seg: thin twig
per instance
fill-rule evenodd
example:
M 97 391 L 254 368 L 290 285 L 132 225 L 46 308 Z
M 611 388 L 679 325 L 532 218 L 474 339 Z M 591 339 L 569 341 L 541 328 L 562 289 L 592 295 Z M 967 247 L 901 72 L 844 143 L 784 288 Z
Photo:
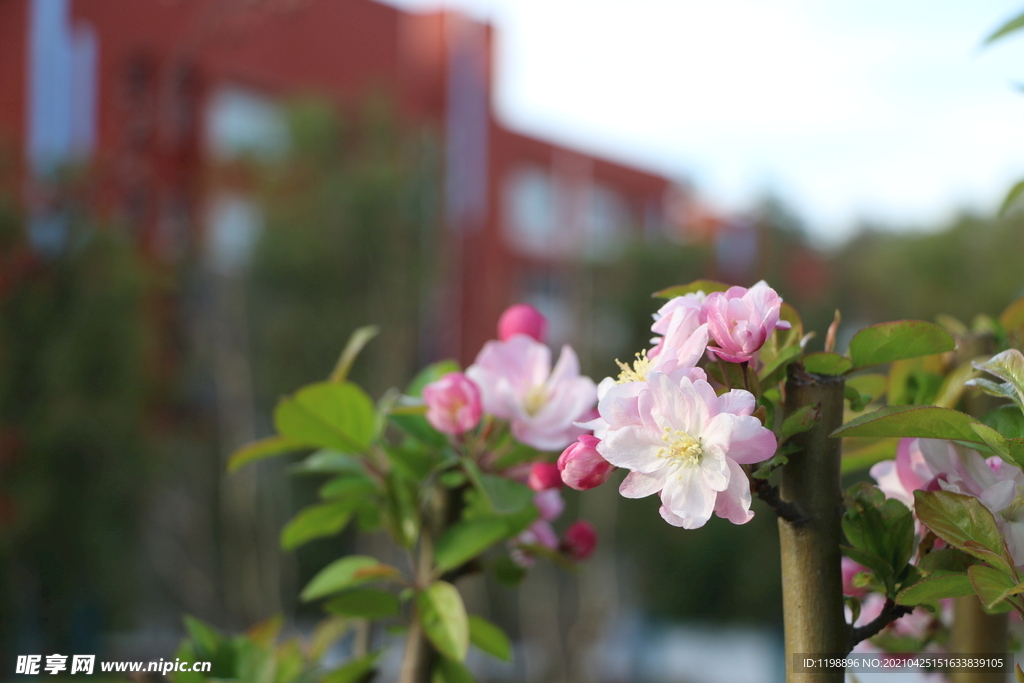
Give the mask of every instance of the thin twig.
M 778 488 L 764 479 L 750 477 L 751 492 L 756 495 L 773 509 L 779 518 L 796 525 L 805 523 L 810 520 L 799 507 L 794 504 L 781 499 Z
M 857 644 L 876 635 L 892 622 L 912 612 L 914 608 L 896 604 L 892 599 L 887 599 L 880 614 L 870 622 L 862 626 L 851 628 L 848 644 L 848 652 L 852 650 Z

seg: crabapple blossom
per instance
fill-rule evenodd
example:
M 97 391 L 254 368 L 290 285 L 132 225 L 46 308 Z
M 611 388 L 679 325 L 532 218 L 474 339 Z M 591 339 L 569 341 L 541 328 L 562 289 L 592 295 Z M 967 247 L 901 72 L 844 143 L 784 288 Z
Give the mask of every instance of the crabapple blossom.
M 546 340 L 548 324 L 547 319 L 535 308 L 527 304 L 515 304 L 504 311 L 498 321 L 498 336 L 500 340 L 506 341 L 516 334 L 523 334 L 537 341 L 542 342 Z
M 538 462 L 532 465 L 527 482 L 530 488 L 537 492 L 549 489 L 556 489 L 562 486 L 562 482 L 558 466 L 556 464 L 548 462 Z
M 585 520 L 577 520 L 567 529 L 564 535 L 561 546 L 575 561 L 582 561 L 588 558 L 596 549 L 597 541 L 597 533 L 593 526 Z
M 557 462 L 557 466 L 562 482 L 574 489 L 583 491 L 594 488 L 604 483 L 608 479 L 615 468 L 601 456 L 597 449 L 600 440 L 593 436 L 584 434 L 580 436 L 576 442 L 567 447 L 559 457 Z
M 658 335 L 650 341 L 655 345 L 647 354 L 651 359 L 657 357 L 665 347 L 680 349 L 706 321 L 706 315 L 704 309 L 705 293 L 700 291 L 671 299 L 654 314 L 655 322 L 650 329 Z
M 895 460 L 882 461 L 873 465 L 869 472 L 876 481 L 879 489 L 889 498 L 897 499 L 913 510 L 914 504 L 914 491 L 938 488 L 936 481 L 939 477 L 948 482 L 951 478 L 955 481 L 961 481 L 959 461 L 956 451 L 950 442 L 934 439 L 904 438 L 899 441 Z
M 519 441 L 540 450 L 563 449 L 585 430 L 574 423 L 588 416 L 596 401 L 596 387 L 591 378 L 580 375 L 578 357 L 569 345 L 563 346 L 557 364 L 551 369 L 551 353 L 547 346 L 525 335 L 517 334 L 505 341 L 492 340 L 486 343 L 465 373 L 480 387 L 484 412 L 510 422 L 513 436 Z
M 731 287 L 724 292 L 714 292 L 706 297 L 703 308 L 711 337 L 718 346 L 708 346 L 709 352 L 725 361 L 737 363 L 750 361 L 775 329 L 788 329 L 790 324 L 779 319 L 782 301 L 778 294 L 764 282 L 760 281 L 751 288 Z
M 480 420 L 482 408 L 480 391 L 474 382 L 460 372 L 453 372 L 445 375 L 440 379 L 424 387 L 422 394 L 427 407 L 426 419 L 437 430 L 444 433 L 454 435 L 462 434 L 476 427 Z
M 599 453 L 611 464 L 631 470 L 619 489 L 624 497 L 639 498 L 660 492 L 662 503 L 661 514 L 669 523 L 686 528 L 697 528 L 705 524 L 713 512 L 740 525 L 751 518 L 749 483 L 740 465 L 764 461 L 774 454 L 777 445 L 774 435 L 752 416 L 755 400 L 749 392 L 735 390 L 719 397 L 705 380 L 692 381 L 685 376 L 676 381 L 664 373 L 652 371 L 636 393 L 636 412 L 624 402 L 605 404 L 618 387 L 610 390 L 599 408 L 608 425 L 607 434 L 597 447 Z

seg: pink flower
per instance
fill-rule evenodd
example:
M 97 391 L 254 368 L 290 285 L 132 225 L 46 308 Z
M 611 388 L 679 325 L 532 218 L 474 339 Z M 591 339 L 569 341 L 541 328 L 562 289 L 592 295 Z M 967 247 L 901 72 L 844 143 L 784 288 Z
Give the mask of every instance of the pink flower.
M 597 449 L 600 440 L 592 436 L 584 434 L 579 437 L 577 441 L 569 446 L 559 457 L 557 463 L 557 469 L 560 473 L 561 479 L 565 484 L 576 490 L 586 490 L 594 488 L 604 483 L 608 479 L 615 468 L 601 456 Z
M 533 501 L 538 510 L 541 520 L 547 522 L 553 521 L 559 517 L 564 509 L 565 503 L 558 489 L 549 489 L 535 493 Z
M 440 379 L 424 387 L 422 394 L 428 408 L 426 419 L 437 430 L 447 434 L 456 435 L 464 433 L 474 428 L 480 421 L 482 405 L 480 392 L 476 384 L 465 375 L 459 372 L 453 372 L 447 374 Z
M 704 303 L 704 309 L 711 338 L 717 343 L 718 347 L 708 346 L 709 352 L 725 361 L 739 363 L 751 360 L 775 329 L 789 329 L 789 322 L 779 321 L 782 299 L 763 280 L 750 288 L 732 287 L 724 292 L 716 292 L 708 295 Z
M 504 311 L 498 321 L 498 336 L 500 340 L 505 341 L 518 334 L 523 334 L 537 341 L 542 342 L 546 341 L 548 323 L 545 317 L 535 308 L 527 304 L 515 304 Z
M 527 484 L 535 491 L 543 491 L 549 489 L 556 489 L 562 487 L 562 482 L 558 466 L 556 464 L 548 462 L 537 462 L 531 468 Z
M 719 398 L 707 382 L 683 377 L 676 381 L 664 373 L 651 372 L 636 396 L 636 411 L 599 408 L 608 424 L 607 434 L 597 447 L 600 454 L 613 465 L 631 470 L 619 489 L 625 497 L 638 498 L 660 492 L 662 503 L 661 514 L 669 523 L 686 528 L 702 527 L 713 512 L 739 525 L 751 519 L 749 482 L 740 465 L 760 462 L 774 455 L 777 445 L 774 435 L 752 416 L 755 400 L 749 392 L 735 390 Z
M 582 520 L 577 520 L 566 531 L 561 546 L 575 561 L 582 561 L 588 558 L 596 549 L 597 541 L 597 532 L 589 522 Z
M 536 520 L 529 527 L 509 543 L 512 548 L 510 555 L 512 560 L 521 567 L 529 567 L 533 565 L 535 560 L 533 555 L 525 546 L 540 546 L 553 551 L 558 548 L 558 538 L 554 530 L 548 522 L 541 520 Z
M 588 416 L 596 401 L 596 387 L 590 378 L 580 375 L 578 359 L 570 346 L 563 346 L 560 357 L 552 371 L 551 353 L 548 347 L 525 335 L 518 334 L 505 341 L 488 341 L 465 374 L 480 387 L 484 411 L 511 423 L 512 434 L 519 441 L 540 450 L 556 450 L 564 448 L 585 430 L 573 424 Z
M 702 292 L 697 292 L 671 299 L 654 314 L 655 322 L 650 329 L 660 336 L 650 340 L 655 346 L 646 354 L 651 358 L 657 357 L 665 347 L 680 349 L 706 321 L 704 306 L 706 295 Z

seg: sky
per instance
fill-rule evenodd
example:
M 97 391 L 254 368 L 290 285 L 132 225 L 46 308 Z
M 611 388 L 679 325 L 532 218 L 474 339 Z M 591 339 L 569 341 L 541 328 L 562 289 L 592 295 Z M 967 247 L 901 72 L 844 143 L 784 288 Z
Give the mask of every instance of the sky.
M 742 211 L 769 193 L 779 197 L 804 219 L 812 236 L 824 244 L 841 242 L 862 222 L 908 228 L 937 227 L 958 209 L 995 212 L 1011 184 L 1024 177 L 1024 90 L 1024 33 L 984 47 L 984 37 L 1024 8 L 1024 0 L 702 0 L 446 0 L 388 0 L 389 4 L 409 9 L 457 8 L 497 26 L 495 107 L 503 121 L 513 128 L 692 182 L 714 206 L 725 212 Z

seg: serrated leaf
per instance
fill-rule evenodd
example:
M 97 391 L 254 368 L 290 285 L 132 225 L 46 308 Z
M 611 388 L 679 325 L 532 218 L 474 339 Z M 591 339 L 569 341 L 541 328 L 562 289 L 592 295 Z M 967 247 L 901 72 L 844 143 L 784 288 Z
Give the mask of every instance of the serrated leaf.
M 1018 349 L 1009 349 L 994 356 L 984 363 L 973 363 L 975 368 L 996 376 L 1012 387 L 1012 392 L 1007 391 L 1004 395 L 1008 395 L 1017 405 L 1024 412 L 1024 355 Z
M 383 651 L 378 651 L 350 661 L 337 669 L 327 674 L 321 681 L 321 683 L 360 683 L 367 680 L 368 675 L 374 668 Z
M 823 352 L 816 352 L 804 356 L 802 361 L 805 369 L 807 372 L 819 375 L 842 375 L 851 370 L 853 366 L 851 360 L 845 357 L 835 353 Z
M 993 609 L 1001 602 L 1007 598 L 1022 591 L 1024 587 L 1019 587 L 1014 579 L 1006 573 L 997 569 L 983 565 L 973 565 L 967 571 L 975 591 L 986 608 Z
M 932 406 L 900 405 L 884 407 L 876 411 L 857 417 L 836 430 L 830 435 L 834 437 L 872 437 L 876 438 L 903 437 L 934 438 L 985 444 L 984 440 L 971 426 L 983 424 L 969 415 L 951 409 Z
M 444 581 L 436 581 L 417 595 L 417 615 L 425 635 L 442 655 L 459 662 L 464 661 L 469 646 L 469 626 L 468 617 L 460 594 L 452 584 Z
M 328 380 L 333 383 L 341 383 L 345 381 L 358 355 L 369 341 L 373 339 L 379 332 L 379 327 L 371 325 L 359 328 L 351 334 Z
M 958 573 L 956 574 L 947 574 L 926 578 L 915 584 L 900 591 L 896 597 L 896 602 L 901 605 L 912 606 L 927 603 L 933 603 L 942 599 L 972 595 L 976 592 L 967 573 Z
M 469 626 L 470 640 L 473 645 L 485 652 L 504 661 L 510 661 L 512 654 L 512 648 L 510 640 L 501 628 L 489 621 L 477 615 L 469 615 Z
M 856 333 L 850 343 L 850 358 L 855 369 L 896 361 L 952 351 L 955 347 L 955 339 L 936 324 L 924 321 L 903 320 L 869 326 Z
M 319 504 L 308 507 L 299 512 L 282 530 L 280 540 L 282 549 L 290 551 L 314 539 L 333 535 L 339 533 L 347 524 L 351 518 L 354 506 L 348 501 Z
M 918 564 L 920 570 L 927 573 L 942 571 L 958 573 L 966 573 L 968 567 L 976 563 L 977 559 L 958 549 L 950 547 L 932 551 L 924 555 Z
M 723 292 L 730 288 L 731 285 L 712 280 L 697 280 L 688 284 L 669 287 L 661 290 L 652 294 L 652 298 L 658 298 L 671 299 L 691 293 L 703 292 L 705 294 L 709 294 L 713 292 Z
M 780 429 L 779 437 L 779 441 L 782 442 L 795 435 L 810 430 L 820 419 L 820 406 L 817 405 L 809 406 L 803 406 L 790 415 L 786 417 Z
M 375 557 L 354 555 L 336 560 L 323 569 L 306 585 L 300 596 L 306 603 L 376 579 L 396 577 L 400 575 L 395 568 L 379 562 Z
M 378 619 L 398 614 L 400 610 L 399 598 L 390 592 L 376 589 L 358 589 L 345 592 L 329 600 L 324 606 L 325 611 L 339 616 L 370 619 Z
M 282 399 L 276 408 L 274 418 L 278 432 L 283 436 L 299 441 L 344 451 L 362 451 L 366 449 L 376 434 L 376 411 L 371 399 L 357 386 L 350 383 L 337 384 L 324 382 L 307 386 L 300 390 L 292 397 Z
M 233 472 L 245 465 L 267 458 L 308 448 L 311 446 L 296 440 L 281 436 L 272 436 L 249 443 L 237 450 L 230 456 L 227 465 L 228 472 Z
M 1009 567 L 1004 558 L 1007 554 L 1002 537 L 992 514 L 977 498 L 946 491 L 927 492 L 915 490 L 915 512 L 919 520 L 939 537 L 947 543 L 985 561 L 1001 564 L 1004 569 Z
M 478 518 L 459 522 L 451 527 L 438 539 L 435 549 L 435 560 L 439 570 L 444 571 L 455 568 L 480 554 L 495 543 L 505 537 L 507 526 L 504 520 L 497 518 Z

